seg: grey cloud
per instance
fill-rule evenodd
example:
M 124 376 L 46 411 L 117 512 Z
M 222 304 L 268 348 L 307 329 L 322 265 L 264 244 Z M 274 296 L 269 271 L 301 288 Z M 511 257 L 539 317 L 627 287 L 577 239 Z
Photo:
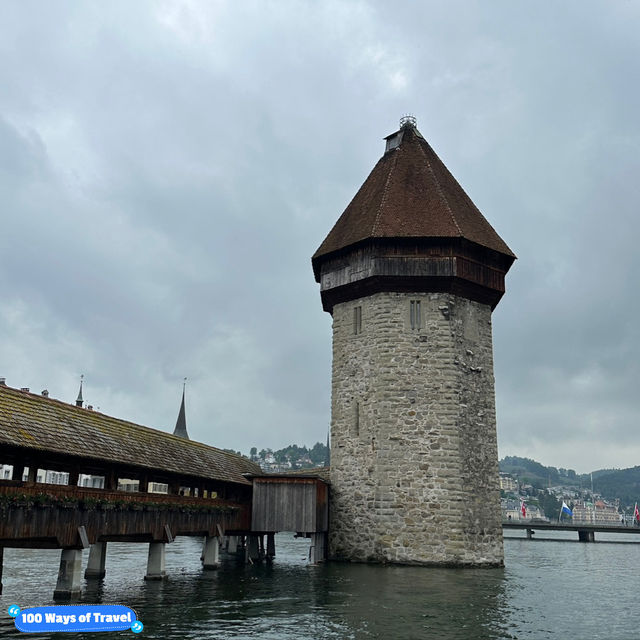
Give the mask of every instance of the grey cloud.
M 421 130 L 482 211 L 519 257 L 507 279 L 507 293 L 493 315 L 501 453 L 544 457 L 545 463 L 578 468 L 635 465 L 638 372 L 637 283 L 639 96 L 636 3 L 585 6 L 575 1 L 547 7 L 454 1 L 421 3 L 404 12 L 388 2 L 265 3 L 151 2 L 74 3 L 5 2 L 0 33 L 0 157 L 2 305 L 0 315 L 0 373 L 14 386 L 49 386 L 54 396 L 73 401 L 80 372 L 85 374 L 92 403 L 117 416 L 170 430 L 176 420 L 182 378 L 187 375 L 187 418 L 191 435 L 216 445 L 240 449 L 324 440 L 329 420 L 331 318 L 322 311 L 309 259 L 383 151 L 381 138 L 394 130 L 399 116 L 414 111 Z

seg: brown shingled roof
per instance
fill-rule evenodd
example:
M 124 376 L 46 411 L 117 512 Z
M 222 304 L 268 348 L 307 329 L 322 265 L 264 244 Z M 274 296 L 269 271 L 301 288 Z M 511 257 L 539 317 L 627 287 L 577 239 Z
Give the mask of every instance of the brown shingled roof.
M 406 126 L 386 139 L 402 135 L 400 145 L 384 154 L 314 255 L 313 260 L 368 239 L 383 238 L 462 238 L 511 257 L 516 257 L 484 217 L 416 128 L 412 126 Z
M 173 473 L 242 484 L 251 484 L 242 474 L 247 473 L 260 473 L 260 467 L 246 458 L 164 432 L 108 416 L 101 413 L 73 406 L 53 399 L 0 386 L 0 444 L 100 460 L 117 464 L 151 468 Z

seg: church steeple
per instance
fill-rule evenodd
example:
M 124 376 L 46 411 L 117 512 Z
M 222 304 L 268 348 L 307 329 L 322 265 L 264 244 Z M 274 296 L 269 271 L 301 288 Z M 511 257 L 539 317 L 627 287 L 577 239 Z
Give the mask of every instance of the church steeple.
M 82 407 L 83 405 L 83 396 L 82 392 L 83 388 L 83 375 L 81 375 L 80 385 L 79 390 L 78 396 L 75 403 L 77 407 Z
M 186 377 L 183 386 L 183 391 L 181 404 L 178 416 L 173 434 L 179 437 L 189 440 L 186 425 L 185 403 L 185 399 Z

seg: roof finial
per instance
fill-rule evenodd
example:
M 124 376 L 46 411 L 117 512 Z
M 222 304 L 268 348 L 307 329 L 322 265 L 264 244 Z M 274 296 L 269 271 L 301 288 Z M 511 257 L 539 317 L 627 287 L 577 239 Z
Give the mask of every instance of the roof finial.
M 183 381 L 183 391 L 181 404 L 178 416 L 173 434 L 179 437 L 189 440 L 186 425 L 185 400 L 186 383 L 187 379 L 186 376 Z
M 406 114 L 400 118 L 400 129 L 407 128 L 417 128 L 417 122 L 416 117 L 410 114 Z
M 77 407 L 82 407 L 83 405 L 83 395 L 82 397 L 83 380 L 84 376 L 83 373 L 80 377 L 80 386 L 78 396 L 75 403 Z

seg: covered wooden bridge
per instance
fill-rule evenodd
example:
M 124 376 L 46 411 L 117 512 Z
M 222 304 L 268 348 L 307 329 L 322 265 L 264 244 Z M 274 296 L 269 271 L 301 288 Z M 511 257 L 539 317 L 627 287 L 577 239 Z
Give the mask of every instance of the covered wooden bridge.
M 259 467 L 246 458 L 177 436 L 108 416 L 98 412 L 0 384 L 0 465 L 11 477 L 0 479 L 0 583 L 3 547 L 62 548 L 60 575 L 55 594 L 60 597 L 72 596 L 80 589 L 81 549 L 91 547 L 86 577 L 103 577 L 107 541 L 149 542 L 148 579 L 163 578 L 165 545 L 179 535 L 205 536 L 204 566 L 216 566 L 220 537 L 251 532 L 252 481 L 247 475 L 260 473 Z M 53 472 L 69 473 L 66 485 L 43 482 Z M 101 488 L 77 486 L 82 476 Z
M 202 558 L 204 569 L 217 567 L 220 544 L 223 538 L 232 552 L 240 546 L 248 561 L 275 555 L 274 532 L 291 531 L 312 539 L 311 552 L 313 562 L 325 559 L 328 522 L 328 478 L 311 474 L 263 475 L 259 466 L 244 457 L 187 439 L 184 424 L 174 435 L 115 418 L 87 408 L 52 399 L 48 395 L 10 388 L 0 380 L 0 468 L 9 476 L 0 478 L 0 593 L 3 547 L 61 548 L 62 552 L 55 597 L 68 598 L 80 592 L 82 548 L 91 548 L 85 578 L 102 578 L 105 574 L 106 544 L 111 541 L 149 543 L 146 580 L 164 578 L 165 545 L 180 535 L 205 537 Z M 68 474 L 65 485 L 46 482 L 55 474 Z M 78 486 L 88 481 L 92 486 Z

